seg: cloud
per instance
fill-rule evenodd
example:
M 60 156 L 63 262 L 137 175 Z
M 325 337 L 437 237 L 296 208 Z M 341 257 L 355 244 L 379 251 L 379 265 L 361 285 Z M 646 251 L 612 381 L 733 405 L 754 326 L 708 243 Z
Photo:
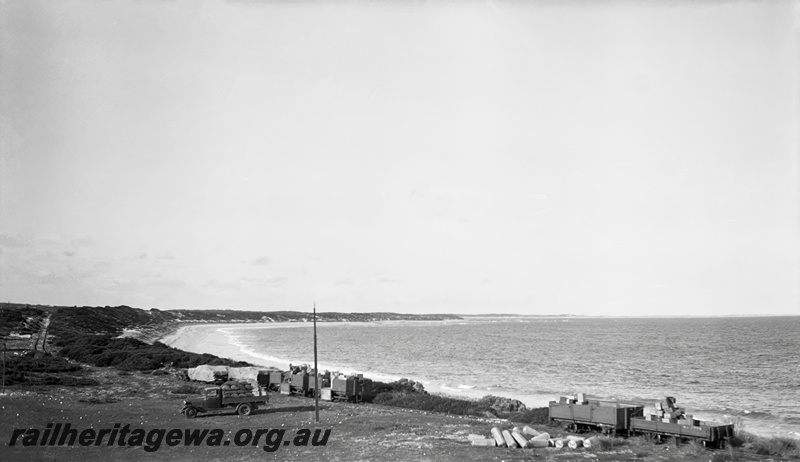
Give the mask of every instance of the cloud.
M 187 283 L 180 279 L 173 277 L 167 277 L 161 274 L 156 274 L 155 277 L 149 278 L 145 281 L 146 285 L 150 286 L 173 287 L 186 287 Z
M 347 278 L 343 279 L 340 279 L 335 281 L 335 284 L 338 285 L 353 285 L 354 283 L 351 279 Z
M 0 234 L 0 245 L 7 247 L 15 247 L 20 248 L 29 247 L 31 244 L 31 238 L 26 236 L 18 235 Z
M 92 238 L 88 236 L 78 238 L 71 240 L 71 244 L 76 247 L 87 247 L 96 245 L 96 241 Z
M 270 258 L 266 256 L 263 256 L 258 258 L 253 261 L 253 264 L 258 265 L 266 265 L 270 263 Z
M 239 288 L 238 282 L 234 281 L 220 281 L 215 279 L 211 279 L 202 284 L 203 287 L 217 289 L 230 289 Z
M 242 278 L 238 281 L 241 287 L 279 287 L 284 286 L 288 282 L 288 278 L 284 277 L 268 277 L 266 278 Z

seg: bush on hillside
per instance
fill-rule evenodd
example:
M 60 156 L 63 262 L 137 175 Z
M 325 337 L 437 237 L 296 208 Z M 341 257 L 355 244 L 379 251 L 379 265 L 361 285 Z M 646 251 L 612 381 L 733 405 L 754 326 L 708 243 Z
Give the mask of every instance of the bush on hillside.
M 249 363 L 220 358 L 209 354 L 199 354 L 182 351 L 157 342 L 151 345 L 133 338 L 116 338 L 109 335 L 89 335 L 73 336 L 65 335 L 56 340 L 55 344 L 61 347 L 60 355 L 76 361 L 101 367 L 115 367 L 122 370 L 133 371 L 155 370 L 171 363 L 172 367 L 185 368 L 194 367 L 204 364 L 233 366 L 237 367 L 252 366 Z
M 49 355 L 42 355 L 36 356 L 32 351 L 24 355 L 7 356 L 5 367 L 5 385 L 24 384 L 28 385 L 47 384 L 44 382 L 56 380 L 48 377 L 59 377 L 53 374 L 73 373 L 83 370 L 79 365 L 72 364 L 61 357 Z
M 378 404 L 396 407 L 459 415 L 468 415 L 483 416 L 490 408 L 480 402 L 420 393 L 385 392 L 376 395 L 372 402 Z
M 542 425 L 549 424 L 549 410 L 546 406 L 541 408 L 528 409 L 524 411 L 513 412 L 506 414 L 500 414 L 509 420 L 520 423 L 529 424 Z
M 787 437 L 773 437 L 771 438 L 758 438 L 752 443 L 751 450 L 757 454 L 762 455 L 778 457 L 794 457 L 799 455 L 797 441 Z
M 491 395 L 487 395 L 480 399 L 481 403 L 499 412 L 520 412 L 528 410 L 525 404 L 520 401 L 515 399 L 502 397 Z
M 421 382 L 417 382 L 402 377 L 400 380 L 388 383 L 377 381 L 373 381 L 372 386 L 372 390 L 373 394 L 388 393 L 388 392 L 409 393 L 427 393 L 424 389 L 424 387 Z

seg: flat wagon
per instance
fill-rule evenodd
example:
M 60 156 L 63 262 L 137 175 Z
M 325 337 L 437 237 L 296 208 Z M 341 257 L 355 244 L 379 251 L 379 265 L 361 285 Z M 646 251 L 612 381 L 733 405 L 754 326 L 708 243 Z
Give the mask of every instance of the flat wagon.
M 674 437 L 677 444 L 681 439 L 689 439 L 701 441 L 704 446 L 718 448 L 724 448 L 727 440 L 734 436 L 734 425 L 709 422 L 699 422 L 698 425 L 690 424 L 686 421 L 671 422 L 655 421 L 647 420 L 643 418 L 632 418 L 630 425 L 630 434 L 642 434 L 649 439 L 661 439 L 665 437 Z
M 599 430 L 605 433 L 615 434 L 627 430 L 633 417 L 642 417 L 644 406 L 609 401 L 589 400 L 582 403 L 562 402 L 549 402 L 549 418 L 551 422 L 555 421 L 564 424 L 573 431 L 594 430 Z

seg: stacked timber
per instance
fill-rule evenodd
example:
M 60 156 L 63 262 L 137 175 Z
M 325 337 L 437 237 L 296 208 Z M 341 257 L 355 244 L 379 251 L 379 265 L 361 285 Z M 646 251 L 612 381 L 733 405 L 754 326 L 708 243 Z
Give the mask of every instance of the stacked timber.
M 598 447 L 599 443 L 600 444 L 600 440 L 597 436 L 589 438 L 583 440 L 583 445 L 586 449 L 590 449 L 594 447 Z
M 550 435 L 547 433 L 539 433 L 539 434 L 530 438 L 529 442 L 533 448 L 544 448 L 550 446 Z
M 588 399 L 586 393 L 578 393 L 574 395 L 567 395 L 559 397 L 559 404 L 579 404 L 583 405 L 588 404 Z
M 528 426 L 522 428 L 518 427 L 514 427 L 510 429 L 501 429 L 495 426 L 491 430 L 491 435 L 487 437 L 486 436 L 473 434 L 468 435 L 468 439 L 473 446 L 482 446 L 516 448 L 528 449 L 537 448 L 546 448 L 552 445 L 549 433 L 540 432 Z
M 581 448 L 590 449 L 599 445 L 600 440 L 596 437 L 589 438 L 573 435 L 553 439 L 550 434 L 538 431 L 528 426 L 521 427 L 514 427 L 510 429 L 502 429 L 498 427 L 493 427 L 489 436 L 470 434 L 467 438 L 473 446 L 500 447 L 530 449 L 553 448 L 558 449 L 569 448 L 575 450 Z
M 682 423 L 688 425 L 694 425 L 694 420 L 691 415 L 687 416 L 685 413 L 685 408 L 679 407 L 675 404 L 675 399 L 671 397 L 667 397 L 644 408 L 644 418 L 649 421 L 658 421 L 666 423 Z
M 584 438 L 583 437 L 570 435 L 565 438 L 567 441 L 567 446 L 571 449 L 576 449 L 583 446 Z
M 528 439 L 520 432 L 522 431 L 512 430 L 511 434 L 516 443 L 522 448 L 525 448 L 532 447 L 529 443 Z
M 491 433 L 496 443 L 496 445 L 502 447 L 506 446 L 506 443 L 501 431 L 498 427 L 494 427 L 491 429 Z
M 541 433 L 531 427 L 530 427 L 526 425 L 522 430 L 523 433 L 533 437 L 539 436 Z
M 508 430 L 502 430 L 501 432 L 506 444 L 509 448 L 514 448 L 519 447 L 511 434 L 512 433 Z
M 246 397 L 254 395 L 253 390 L 253 385 L 248 382 L 242 382 L 234 380 L 229 380 L 220 386 L 224 398 Z

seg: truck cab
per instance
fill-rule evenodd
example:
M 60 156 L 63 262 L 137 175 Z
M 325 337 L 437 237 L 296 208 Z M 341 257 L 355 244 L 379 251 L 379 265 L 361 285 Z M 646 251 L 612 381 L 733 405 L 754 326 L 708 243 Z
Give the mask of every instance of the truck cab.
M 205 389 L 205 395 L 202 406 L 206 409 L 218 409 L 222 407 L 222 395 L 220 387 L 209 387 Z
M 220 411 L 234 409 L 239 415 L 244 416 L 250 415 L 253 410 L 255 410 L 269 402 L 269 394 L 261 395 L 260 390 L 258 396 L 250 394 L 243 396 L 226 396 L 221 386 L 205 387 L 202 400 L 185 400 L 181 412 L 188 418 L 194 418 L 200 413 Z

